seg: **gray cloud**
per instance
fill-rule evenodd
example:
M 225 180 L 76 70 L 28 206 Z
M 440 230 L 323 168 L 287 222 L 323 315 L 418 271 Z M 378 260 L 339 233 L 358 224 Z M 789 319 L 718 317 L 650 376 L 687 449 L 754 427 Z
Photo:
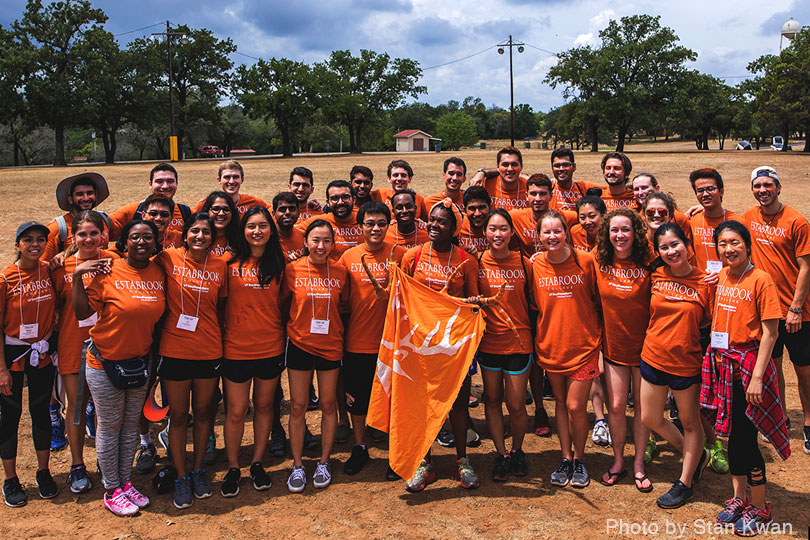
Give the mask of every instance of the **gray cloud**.
M 792 4 L 788 10 L 780 12 L 774 14 L 760 25 L 759 30 L 760 34 L 767 36 L 779 36 L 780 34 L 782 25 L 791 17 L 792 17 L 804 26 L 810 25 L 810 4 L 805 0 L 794 0 Z

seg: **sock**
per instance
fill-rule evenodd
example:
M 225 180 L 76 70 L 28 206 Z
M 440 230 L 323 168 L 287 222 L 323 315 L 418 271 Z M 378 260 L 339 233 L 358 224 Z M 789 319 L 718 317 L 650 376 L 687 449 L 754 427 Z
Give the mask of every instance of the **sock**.
M 151 434 L 149 433 L 145 433 L 147 434 L 141 434 L 140 437 L 141 445 L 143 445 L 147 446 L 151 444 L 152 444 Z
M 365 444 L 361 444 L 360 447 L 364 450 L 368 449 L 367 448 Z

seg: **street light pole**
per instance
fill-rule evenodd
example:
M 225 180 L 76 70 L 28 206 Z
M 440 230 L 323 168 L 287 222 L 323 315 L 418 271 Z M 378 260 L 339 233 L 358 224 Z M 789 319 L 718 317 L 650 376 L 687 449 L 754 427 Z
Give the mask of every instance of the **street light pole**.
M 524 52 L 524 43 L 515 42 L 510 34 L 508 41 L 498 45 L 498 51 L 500 55 L 505 53 L 504 47 L 509 47 L 509 66 L 510 88 L 510 128 L 511 146 L 514 146 L 514 96 L 513 73 L 513 67 L 512 48 L 517 47 L 519 53 Z
M 179 36 L 181 43 L 188 44 L 188 38 L 183 32 L 171 32 L 170 21 L 166 20 L 166 32 L 162 33 L 153 33 L 152 36 L 165 36 L 167 43 L 168 78 L 169 92 L 169 106 L 170 128 L 170 157 L 171 161 L 179 161 L 179 156 L 178 141 L 175 129 L 175 120 L 173 92 L 172 37 Z

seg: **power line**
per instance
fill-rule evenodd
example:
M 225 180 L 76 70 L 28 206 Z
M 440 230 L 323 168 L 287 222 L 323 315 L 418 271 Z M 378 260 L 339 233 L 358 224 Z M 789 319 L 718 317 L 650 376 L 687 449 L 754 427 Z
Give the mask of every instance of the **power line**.
M 115 37 L 121 36 L 125 35 L 130 34 L 144 30 L 157 26 L 160 26 L 166 23 L 162 22 L 159 22 L 154 24 L 140 28 L 116 34 L 115 33 Z
M 262 59 L 253 56 L 242 53 L 238 51 L 234 51 L 233 54 L 238 54 L 245 57 L 258 61 Z
M 496 47 L 498 45 L 493 45 L 480 51 L 458 59 L 437 65 L 432 66 L 424 68 L 422 67 L 423 71 L 429 70 L 441 67 L 459 62 L 473 57 L 481 54 L 485 52 Z
M 558 53 L 550 51 L 527 43 L 524 44 L 527 46 L 535 49 L 549 54 L 553 56 L 557 56 L 559 54 Z

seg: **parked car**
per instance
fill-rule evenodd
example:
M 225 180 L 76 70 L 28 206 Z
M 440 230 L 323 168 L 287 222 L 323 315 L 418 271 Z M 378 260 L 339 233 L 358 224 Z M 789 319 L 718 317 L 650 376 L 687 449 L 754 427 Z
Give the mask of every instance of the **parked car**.
M 782 136 L 772 136 L 772 143 L 771 148 L 774 150 L 781 151 L 784 146 L 784 141 Z M 792 150 L 792 147 L 789 143 L 787 146 L 787 150 Z
M 201 156 L 203 157 L 224 158 L 224 151 L 217 146 L 209 145 L 205 145 L 207 146 L 202 146 L 201 151 Z
M 737 150 L 753 150 L 752 146 L 749 141 L 744 140 L 740 140 L 742 141 L 738 142 L 735 148 Z

